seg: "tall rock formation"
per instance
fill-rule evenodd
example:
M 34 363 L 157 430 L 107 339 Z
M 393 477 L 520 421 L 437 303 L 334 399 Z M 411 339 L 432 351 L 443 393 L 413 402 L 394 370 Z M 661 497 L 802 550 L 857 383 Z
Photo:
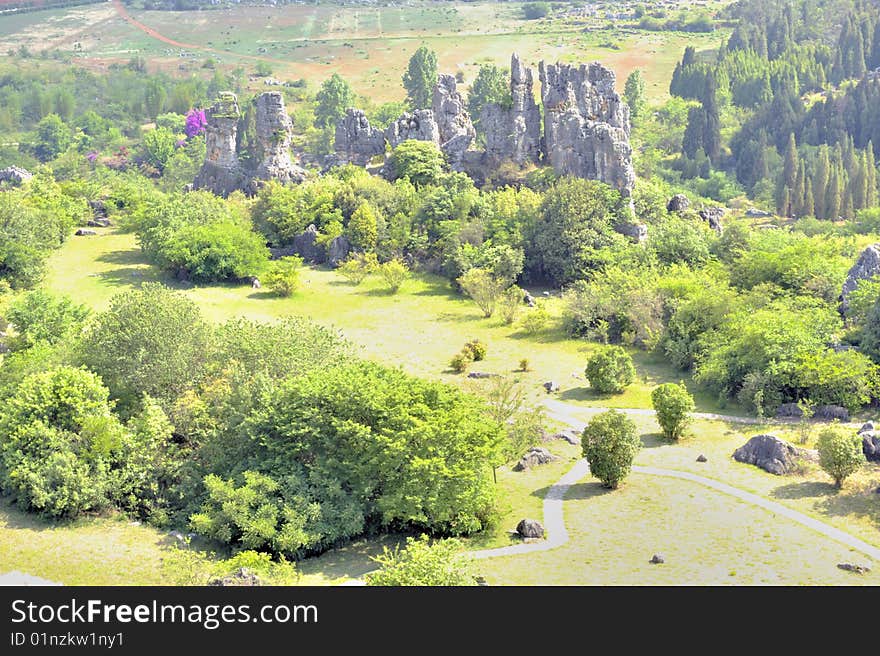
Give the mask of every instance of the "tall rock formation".
M 205 160 L 193 184 L 194 189 L 205 189 L 223 197 L 239 189 L 252 194 L 266 180 L 277 180 L 283 183 L 300 182 L 305 178 L 305 171 L 292 162 L 290 155 L 292 132 L 292 122 L 285 109 L 283 97 L 280 92 L 266 92 L 255 98 L 253 105 L 252 123 L 244 121 L 235 94 L 221 91 L 215 104 L 206 111 L 206 153 Z
M 432 110 L 419 109 L 411 113 L 406 112 L 386 129 L 385 136 L 392 148 L 407 140 L 431 141 L 440 147 L 440 132 Z
M 238 123 L 241 115 L 235 94 L 228 92 L 222 92 L 213 106 L 206 111 L 206 153 L 204 162 L 193 183 L 193 188 L 207 190 L 224 197 L 233 191 L 243 188 L 245 177 L 237 156 L 237 135 Z
M 534 98 L 532 70 L 523 64 L 516 53 L 511 56 L 510 83 L 511 104 L 509 108 L 496 104 L 490 104 L 485 106 L 481 115 L 481 121 L 486 135 L 486 161 L 492 166 L 504 161 L 512 161 L 521 166 L 530 162 L 538 162 L 542 151 L 541 132 L 541 114 L 540 109 Z
M 597 62 L 588 65 L 548 64 L 541 62 L 539 67 L 544 109 L 544 139 L 547 162 L 560 174 L 602 181 L 616 188 L 625 196 L 631 196 L 635 178 L 629 141 L 629 108 L 614 89 L 615 74 Z
M 843 314 L 847 314 L 849 307 L 848 297 L 858 286 L 860 281 L 864 280 L 868 280 L 880 274 L 880 243 L 868 246 L 864 249 L 855 263 L 849 271 L 842 287 L 840 309 Z
M 363 110 L 352 108 L 348 108 L 345 115 L 337 124 L 335 132 L 335 146 L 336 156 L 339 163 L 353 163 L 365 167 L 373 157 L 385 153 L 385 135 L 380 129 L 372 127 Z
M 290 149 L 292 138 L 292 122 L 286 111 L 282 94 L 276 90 L 260 94 L 254 102 L 256 134 L 254 146 L 254 162 L 256 166 L 252 176 L 258 180 L 276 180 L 283 183 L 300 182 L 304 179 L 305 172 L 293 163 L 290 156 Z
M 446 155 L 451 167 L 455 170 L 459 170 L 465 154 L 476 137 L 476 133 L 462 96 L 458 91 L 454 76 L 446 74 L 441 74 L 433 90 L 432 106 L 433 116 L 438 128 L 439 142 L 443 151 Z

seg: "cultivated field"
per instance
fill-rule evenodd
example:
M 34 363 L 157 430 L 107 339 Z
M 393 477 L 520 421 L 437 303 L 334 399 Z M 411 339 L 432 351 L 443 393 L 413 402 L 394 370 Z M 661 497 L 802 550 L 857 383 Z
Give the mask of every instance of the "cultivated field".
M 251 68 L 260 60 L 272 65 L 275 77 L 284 80 L 304 79 L 318 84 L 336 71 L 350 81 L 356 91 L 378 102 L 402 99 L 401 76 L 411 53 L 423 43 L 437 52 L 440 71 L 463 73 L 466 83 L 472 81 L 480 64 L 508 65 L 511 52 L 517 51 L 527 63 L 537 64 L 538 60 L 579 62 L 599 60 L 614 70 L 621 81 L 635 68 L 643 69 L 650 97 L 665 98 L 674 65 L 686 45 L 715 48 L 726 33 L 694 34 L 640 31 L 603 18 L 573 16 L 534 21 L 521 19 L 521 3 L 469 3 L 452 5 L 445 3 L 416 3 L 411 6 L 359 8 L 320 5 L 273 7 L 240 7 L 199 12 L 179 12 L 124 10 L 140 27 L 126 21 L 115 3 L 13 16 L 0 21 L 0 53 L 25 46 L 35 52 L 56 50 L 74 55 L 81 64 L 94 69 L 139 55 L 155 66 L 179 73 L 195 72 L 209 56 L 222 66 Z

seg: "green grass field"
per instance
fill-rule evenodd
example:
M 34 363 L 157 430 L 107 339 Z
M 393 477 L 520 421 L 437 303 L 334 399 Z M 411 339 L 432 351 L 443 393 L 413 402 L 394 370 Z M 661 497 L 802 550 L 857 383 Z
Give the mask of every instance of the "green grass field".
M 585 363 L 597 345 L 586 341 L 569 339 L 559 326 L 560 298 L 552 297 L 546 300 L 553 319 L 545 332 L 529 337 L 518 326 L 505 326 L 499 318 L 485 319 L 475 303 L 453 292 L 445 278 L 421 274 L 408 281 L 397 295 L 386 295 L 378 279 L 369 279 L 355 288 L 334 271 L 311 267 L 301 272 L 301 289 L 290 298 L 279 298 L 265 290 L 254 290 L 248 285 L 214 285 L 180 288 L 197 303 L 208 318 L 218 323 L 238 315 L 268 322 L 287 315 L 300 315 L 337 329 L 358 346 L 363 355 L 387 364 L 402 365 L 409 373 L 459 384 L 472 383 L 449 368 L 449 361 L 468 340 L 476 338 L 488 345 L 487 360 L 472 365 L 472 370 L 518 376 L 536 400 L 544 397 L 543 381 L 557 380 L 561 387 L 560 399 L 585 406 L 650 407 L 650 391 L 661 381 L 685 379 L 696 395 L 700 410 L 718 413 L 717 399 L 698 390 L 684 373 L 676 371 L 656 356 L 633 350 L 640 378 L 621 395 L 601 396 L 592 392 L 584 378 Z M 100 229 L 98 237 L 74 237 L 51 257 L 48 287 L 100 311 L 113 294 L 151 280 L 161 280 L 176 287 L 181 285 L 164 277 L 146 262 L 132 234 Z M 522 358 L 528 358 L 531 371 L 524 373 L 516 371 Z M 726 414 L 737 414 L 737 409 L 725 408 Z

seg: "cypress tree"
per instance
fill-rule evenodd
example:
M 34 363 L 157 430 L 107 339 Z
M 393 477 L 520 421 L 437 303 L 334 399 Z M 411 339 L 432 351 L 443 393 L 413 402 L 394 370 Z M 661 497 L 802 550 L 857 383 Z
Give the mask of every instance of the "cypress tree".
M 695 46 L 687 46 L 684 52 L 681 64 L 683 68 L 691 65 L 696 62 Z
M 873 146 L 873 142 L 869 141 L 866 148 L 866 153 L 867 165 L 866 176 L 865 207 L 873 207 L 877 205 L 878 200 L 877 177 L 876 163 Z
M 800 163 L 794 134 L 790 133 L 784 159 L 783 174 L 783 184 L 790 189 L 796 189 L 796 179 L 798 170 Z
M 832 166 L 831 169 L 825 196 L 825 218 L 831 220 L 836 220 L 840 215 L 843 197 L 841 182 L 841 177 L 838 166 Z
M 845 218 L 852 218 L 854 215 L 853 190 L 852 179 L 847 180 L 843 194 L 843 201 L 841 209 L 841 215 Z
M 873 69 L 880 67 L 880 18 L 879 16 L 876 22 L 874 28 L 870 61 L 869 65 Z
M 830 165 L 827 146 L 824 145 L 820 147 L 815 170 L 812 180 L 812 189 L 814 200 L 814 209 L 816 218 L 824 219 L 829 217 L 826 211 L 826 195 L 830 174 Z
M 714 73 L 709 72 L 706 77 L 705 87 L 702 100 L 704 119 L 703 147 L 710 161 L 717 166 L 720 158 L 721 149 L 720 120 L 717 98 L 717 83 Z
M 705 129 L 705 115 L 702 107 L 695 106 L 690 108 L 688 115 L 688 120 L 683 137 L 682 146 L 683 153 L 692 160 L 696 155 L 698 149 L 703 148 L 703 141 Z
M 805 188 L 804 201 L 802 211 L 802 216 L 817 216 L 814 207 L 814 200 L 811 181 L 808 177 L 805 181 Z
M 805 167 L 803 162 L 800 162 L 797 171 L 793 193 L 792 211 L 795 215 L 800 217 L 805 215 L 805 196 L 806 192 L 805 175 Z
M 857 210 L 866 207 L 867 183 L 867 155 L 863 150 L 858 159 L 858 164 L 850 177 L 850 182 L 852 203 L 853 209 Z

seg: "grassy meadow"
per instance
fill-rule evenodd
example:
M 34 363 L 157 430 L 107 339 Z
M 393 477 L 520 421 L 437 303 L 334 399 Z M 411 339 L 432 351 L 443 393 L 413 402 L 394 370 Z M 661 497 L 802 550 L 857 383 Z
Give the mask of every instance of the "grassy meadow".
M 622 395 L 596 398 L 572 373 L 582 376 L 583 363 L 594 345 L 567 339 L 556 324 L 535 338 L 482 315 L 473 303 L 453 294 L 443 279 L 420 275 L 408 281 L 397 295 L 387 295 L 374 279 L 354 288 L 335 272 L 320 268 L 303 269 L 301 289 L 289 300 L 241 285 L 190 286 L 165 280 L 142 256 L 132 235 L 106 228 L 93 238 L 73 238 L 51 258 L 48 286 L 100 311 L 114 293 L 153 280 L 164 280 L 193 298 L 209 318 L 218 322 L 237 315 L 269 321 L 294 313 L 340 329 L 368 357 L 400 365 L 412 373 L 465 385 L 476 384 L 448 370 L 447 360 L 466 340 L 476 337 L 489 344 L 489 353 L 479 370 L 510 374 L 521 357 L 529 357 L 534 370 L 520 375 L 536 402 L 546 395 L 539 384 L 550 377 L 562 381 L 561 399 L 580 406 L 650 407 L 649 391 L 656 382 L 675 378 L 675 373 L 637 352 L 640 380 Z M 837 569 L 837 562 L 865 563 L 867 558 L 808 528 L 695 483 L 633 473 L 618 492 L 607 493 L 589 476 L 571 488 L 564 511 L 571 541 L 553 551 L 481 560 L 478 568 L 490 584 L 880 584 L 876 571 L 863 577 Z M 0 544 L 4 570 L 16 569 L 69 584 L 94 583 L 171 584 L 203 581 L 215 567 L 207 545 L 195 545 L 199 550 L 180 552 L 166 532 L 113 517 L 86 519 L 70 524 L 51 525 L 3 504 L 0 508 Z M 746 426 L 715 421 L 696 420 L 689 437 L 675 444 L 663 439 L 652 417 L 635 417 L 644 444 L 635 464 L 697 473 L 779 502 L 880 547 L 880 518 L 875 491 L 880 478 L 880 466 L 867 465 L 837 492 L 821 469 L 810 464 L 797 474 L 779 478 L 733 461 L 730 454 L 751 436 L 768 431 L 797 443 L 796 425 Z M 510 532 L 521 517 L 541 518 L 545 491 L 580 458 L 580 448 L 556 440 L 546 444 L 559 460 L 523 473 L 502 466 L 497 473 L 500 520 L 494 527 L 465 541 L 470 549 L 511 545 Z M 375 566 L 370 557 L 403 538 L 391 535 L 380 540 L 364 539 L 297 564 L 298 584 L 333 584 L 361 576 Z M 668 563 L 658 567 L 647 563 L 654 551 L 665 554 Z M 699 398 L 699 410 L 718 411 L 711 399 Z M 559 317 L 560 299 L 548 298 L 551 314 Z M 695 462 L 701 452 L 709 461 Z

